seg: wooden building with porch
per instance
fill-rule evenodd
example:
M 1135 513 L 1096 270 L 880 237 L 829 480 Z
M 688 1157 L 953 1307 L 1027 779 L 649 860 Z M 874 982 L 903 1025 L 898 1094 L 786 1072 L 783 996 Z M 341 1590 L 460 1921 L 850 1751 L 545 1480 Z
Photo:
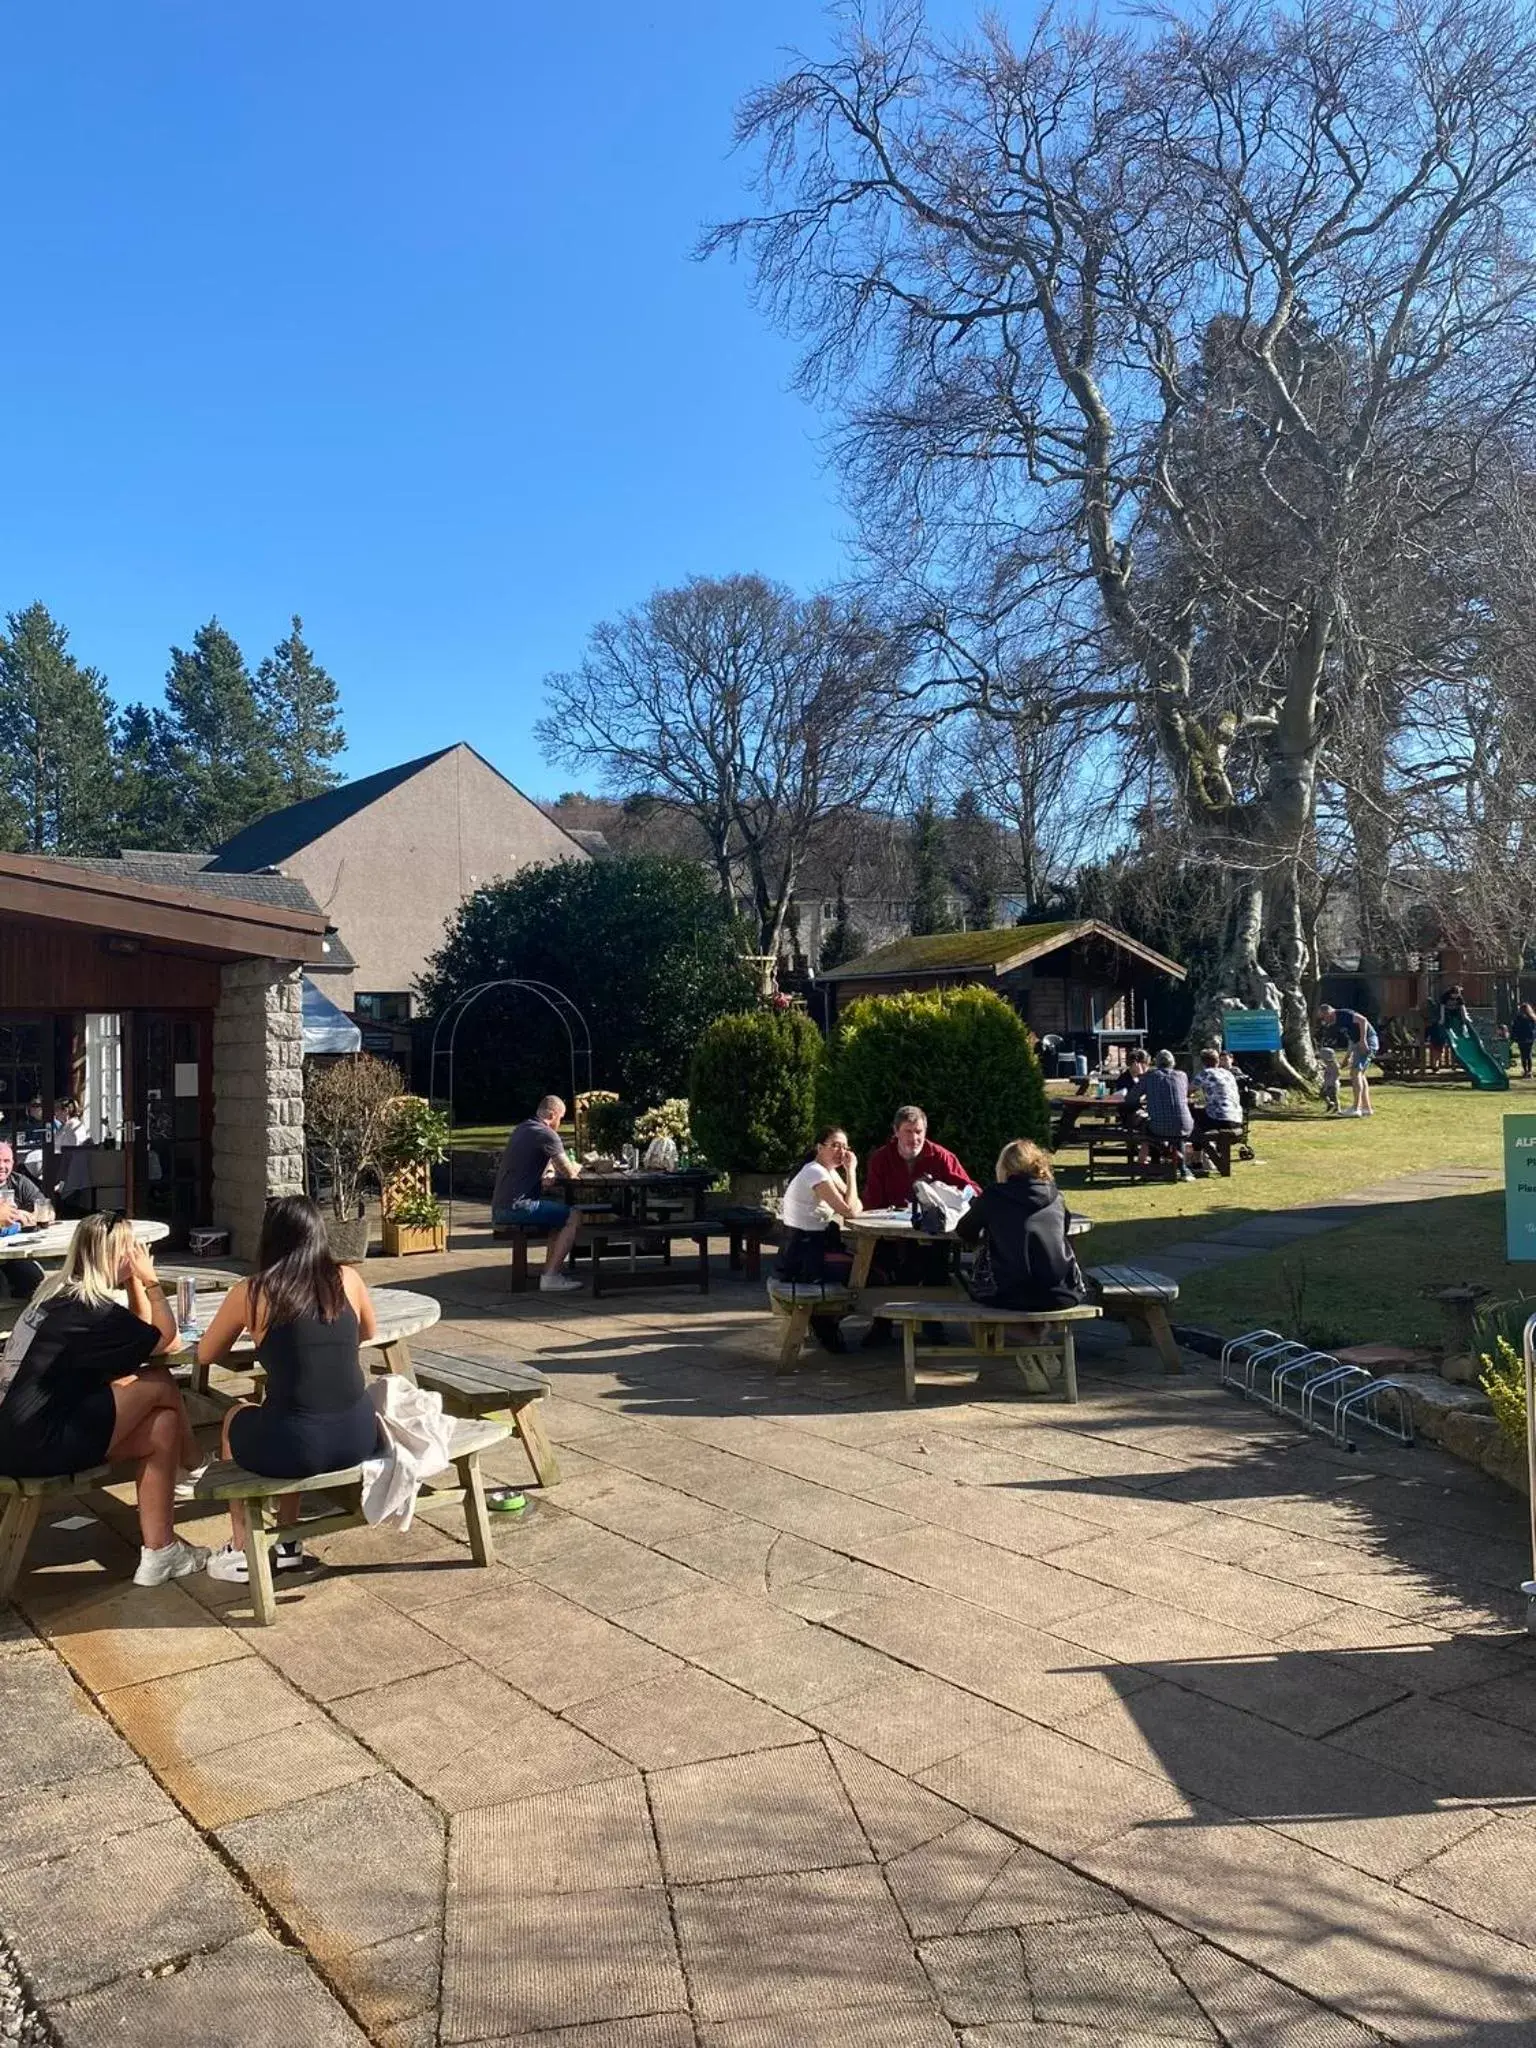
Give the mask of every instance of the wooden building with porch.
M 1146 1023 L 1146 992 L 1154 976 L 1183 981 L 1186 971 L 1173 961 L 1099 920 L 1082 919 L 996 929 L 906 937 L 817 976 L 818 985 L 827 989 L 829 1027 L 841 1007 L 861 996 L 972 985 L 990 986 L 1014 1006 L 1039 1039 L 1055 1038 L 1064 1050 L 1094 1055 L 1104 1042 L 1122 1044 L 1142 1034 Z
M 253 1256 L 267 1195 L 302 1191 L 304 1184 L 302 972 L 325 964 L 327 921 L 302 884 L 274 877 L 197 874 L 147 857 L 92 861 L 0 854 L 0 1133 L 21 1156 L 37 1156 L 49 1191 L 68 1179 L 84 1207 L 120 1208 L 169 1223 L 177 1241 L 198 1224 L 228 1228 L 236 1256 Z M 85 1127 L 81 1159 L 58 1149 L 57 1112 L 70 1099 L 79 1104 Z

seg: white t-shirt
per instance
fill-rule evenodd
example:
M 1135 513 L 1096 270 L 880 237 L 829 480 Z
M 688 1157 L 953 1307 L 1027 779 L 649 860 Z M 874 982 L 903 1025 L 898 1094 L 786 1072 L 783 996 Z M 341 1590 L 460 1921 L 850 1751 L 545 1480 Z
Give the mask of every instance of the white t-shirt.
M 1206 1114 L 1211 1121 L 1239 1125 L 1243 1120 L 1240 1094 L 1235 1076 L 1230 1070 L 1218 1068 L 1203 1069 L 1199 1077 L 1199 1084 L 1204 1094 Z
M 781 1220 L 789 1228 L 812 1232 L 823 1230 L 828 1222 L 835 1219 L 835 1212 L 820 1201 L 816 1192 L 834 1178 L 832 1170 L 812 1159 L 797 1172 L 786 1189 L 781 1204 Z

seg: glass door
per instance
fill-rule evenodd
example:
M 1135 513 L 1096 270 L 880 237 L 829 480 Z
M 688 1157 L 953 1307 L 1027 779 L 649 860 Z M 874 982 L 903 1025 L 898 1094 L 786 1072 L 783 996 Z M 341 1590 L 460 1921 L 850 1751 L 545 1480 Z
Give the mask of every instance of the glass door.
M 177 1240 L 209 1217 L 208 1139 L 211 1126 L 207 1020 L 200 1013 L 138 1012 L 132 1018 L 132 1048 L 127 1091 L 132 1113 L 126 1129 L 131 1170 L 129 1206 L 136 1216 L 167 1222 Z

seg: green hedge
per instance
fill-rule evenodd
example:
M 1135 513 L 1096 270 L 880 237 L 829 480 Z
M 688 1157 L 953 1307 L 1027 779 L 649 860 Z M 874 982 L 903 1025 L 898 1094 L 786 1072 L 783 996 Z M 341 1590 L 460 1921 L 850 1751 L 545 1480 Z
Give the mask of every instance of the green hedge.
M 789 1172 L 801 1163 L 814 1137 L 817 1077 L 825 1055 L 821 1033 L 804 1012 L 756 1010 L 722 1017 L 704 1029 L 694 1053 L 689 1088 L 693 1137 L 710 1163 L 728 1171 L 772 1173 Z
M 927 1111 L 932 1137 L 957 1154 L 979 1182 L 991 1180 L 998 1152 L 1013 1138 L 1027 1138 L 1048 1145 L 1049 1121 L 1043 1078 L 1032 1034 L 1009 1004 L 989 989 L 965 988 L 856 1000 L 842 1015 L 821 1078 L 819 1094 L 823 1121 L 842 1121 L 862 1159 L 888 1138 L 894 1110 L 914 1101 Z

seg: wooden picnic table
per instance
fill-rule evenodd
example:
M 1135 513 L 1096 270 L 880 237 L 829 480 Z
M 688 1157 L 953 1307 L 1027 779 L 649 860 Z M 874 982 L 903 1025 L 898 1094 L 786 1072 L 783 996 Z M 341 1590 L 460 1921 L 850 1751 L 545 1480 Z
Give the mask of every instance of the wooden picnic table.
M 61 1264 L 67 1255 L 78 1226 L 78 1219 L 63 1219 L 36 1229 L 25 1229 L 13 1236 L 0 1237 L 0 1260 L 32 1259 L 45 1264 Z M 170 1226 L 163 1221 L 150 1219 L 133 1219 L 134 1235 L 141 1244 L 154 1245 L 169 1236 Z
M 562 1192 L 569 1205 L 580 1205 L 582 1193 L 601 1192 L 622 1218 L 643 1221 L 652 1202 L 685 1202 L 691 1206 L 691 1220 L 703 1219 L 705 1195 L 718 1176 L 713 1168 L 685 1168 L 668 1171 L 618 1168 L 597 1170 L 584 1168 L 576 1180 L 559 1179 L 551 1191 L 557 1198 Z
M 1121 1093 L 1098 1097 L 1090 1096 L 1072 1097 L 1054 1105 L 1053 1149 L 1075 1141 L 1080 1131 L 1117 1130 L 1122 1129 L 1125 1094 Z
M 407 1340 L 440 1322 L 442 1306 L 435 1298 L 406 1289 L 385 1287 L 370 1291 L 378 1324 L 376 1334 L 362 1343 L 364 1351 L 376 1351 L 384 1369 L 410 1376 L 413 1369 Z M 209 1369 L 195 1361 L 196 1337 L 161 1355 L 171 1365 L 191 1366 L 194 1391 L 207 1394 Z M 197 1297 L 200 1332 L 211 1325 L 230 1289 L 222 1288 Z M 237 1341 L 225 1365 L 239 1371 L 247 1360 L 254 1362 L 254 1346 L 247 1331 Z
M 886 1293 L 899 1293 L 908 1300 L 923 1294 L 924 1289 L 907 1286 L 871 1289 L 869 1277 L 877 1248 L 883 1242 L 958 1247 L 960 1241 L 951 1233 L 932 1235 L 915 1230 L 909 1209 L 866 1211 L 856 1218 L 839 1220 L 839 1228 L 854 1238 L 854 1252 L 848 1287 L 855 1297 L 871 1297 Z M 1076 1237 L 1092 1229 L 1091 1219 L 1073 1214 L 1068 1233 Z M 932 1289 L 935 1299 L 949 1292 L 945 1289 Z

